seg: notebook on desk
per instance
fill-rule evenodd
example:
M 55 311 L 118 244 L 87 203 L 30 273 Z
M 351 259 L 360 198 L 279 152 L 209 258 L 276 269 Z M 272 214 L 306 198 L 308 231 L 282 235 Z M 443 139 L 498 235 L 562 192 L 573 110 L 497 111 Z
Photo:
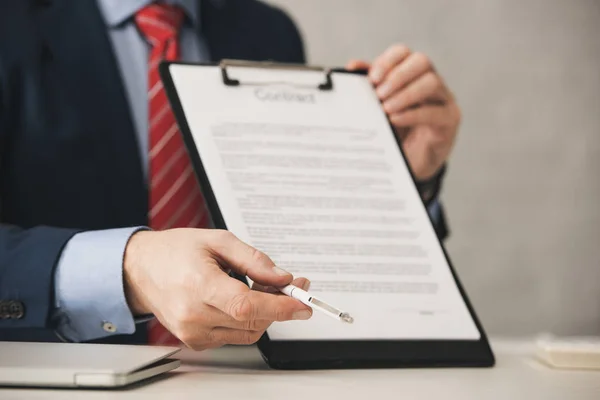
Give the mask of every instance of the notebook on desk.
M 119 387 L 150 378 L 174 369 L 180 365 L 180 361 L 168 358 L 181 349 L 172 347 L 157 347 L 124 345 L 58 343 L 42 343 L 0 342 L 0 386 L 39 387 Z

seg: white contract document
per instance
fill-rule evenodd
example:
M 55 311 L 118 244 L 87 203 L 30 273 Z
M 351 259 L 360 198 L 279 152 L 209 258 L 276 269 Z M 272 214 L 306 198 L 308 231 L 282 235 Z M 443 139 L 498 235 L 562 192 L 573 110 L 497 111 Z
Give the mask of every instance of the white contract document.
M 396 139 L 378 99 L 366 76 L 340 72 L 331 73 L 333 90 L 316 89 L 324 79 L 323 71 L 301 71 L 238 67 L 228 67 L 229 77 L 241 80 L 239 86 L 225 86 L 219 67 L 170 64 L 169 72 L 192 138 L 227 229 L 242 240 L 266 253 L 282 268 L 311 280 L 310 292 L 328 303 L 349 313 L 355 319 L 353 324 L 340 323 L 316 311 L 311 320 L 276 323 L 267 330 L 270 340 L 479 340 L 480 333 L 461 295 L 443 250 L 401 153 Z

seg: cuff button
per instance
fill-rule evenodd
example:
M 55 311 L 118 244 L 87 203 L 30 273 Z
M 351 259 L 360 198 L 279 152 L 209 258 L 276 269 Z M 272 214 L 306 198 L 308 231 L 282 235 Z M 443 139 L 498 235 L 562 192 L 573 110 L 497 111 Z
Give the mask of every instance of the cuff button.
M 22 319 L 24 316 L 25 312 L 23 303 L 19 301 L 13 301 L 9 302 L 8 307 L 9 314 L 12 319 Z
M 106 321 L 103 321 L 102 326 L 103 330 L 109 333 L 113 333 L 117 331 L 117 329 L 115 325 L 110 322 Z
M 0 301 L 0 319 L 7 319 L 11 318 L 10 312 L 9 309 L 9 301 L 1 300 Z

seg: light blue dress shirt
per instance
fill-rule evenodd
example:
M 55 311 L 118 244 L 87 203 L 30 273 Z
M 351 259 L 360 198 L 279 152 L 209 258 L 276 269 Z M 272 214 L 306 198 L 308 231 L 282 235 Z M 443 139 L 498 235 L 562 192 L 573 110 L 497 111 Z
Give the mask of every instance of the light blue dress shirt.
M 118 334 L 130 334 L 134 332 L 136 321 L 128 307 L 124 291 L 122 270 L 125 248 L 130 237 L 145 226 L 78 233 L 68 242 L 60 257 L 55 276 L 56 310 L 52 318 L 57 322 L 57 334 L 67 341 L 87 341 Z M 147 177 L 148 163 L 148 109 L 147 90 L 149 45 L 138 31 L 132 18 L 136 12 L 153 0 L 96 0 L 104 18 L 120 70 L 131 110 L 144 172 Z M 199 36 L 200 13 L 198 0 L 172 0 L 166 2 L 182 6 L 187 16 L 180 32 L 181 59 L 189 62 L 204 62 L 210 59 L 206 44 Z M 438 205 L 436 201 L 429 210 L 434 218 L 439 214 Z

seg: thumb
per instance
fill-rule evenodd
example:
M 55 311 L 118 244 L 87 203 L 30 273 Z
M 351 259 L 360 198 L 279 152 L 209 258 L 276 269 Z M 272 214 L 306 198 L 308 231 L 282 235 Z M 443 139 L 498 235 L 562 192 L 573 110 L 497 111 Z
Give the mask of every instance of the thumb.
M 265 254 L 243 242 L 229 231 L 219 231 L 215 230 L 211 235 L 209 241 L 209 246 L 213 255 L 223 264 L 238 274 L 247 276 L 256 282 L 262 285 L 279 287 L 287 285 L 292 282 L 293 278 L 292 274 L 280 268 L 276 267 L 272 260 Z

